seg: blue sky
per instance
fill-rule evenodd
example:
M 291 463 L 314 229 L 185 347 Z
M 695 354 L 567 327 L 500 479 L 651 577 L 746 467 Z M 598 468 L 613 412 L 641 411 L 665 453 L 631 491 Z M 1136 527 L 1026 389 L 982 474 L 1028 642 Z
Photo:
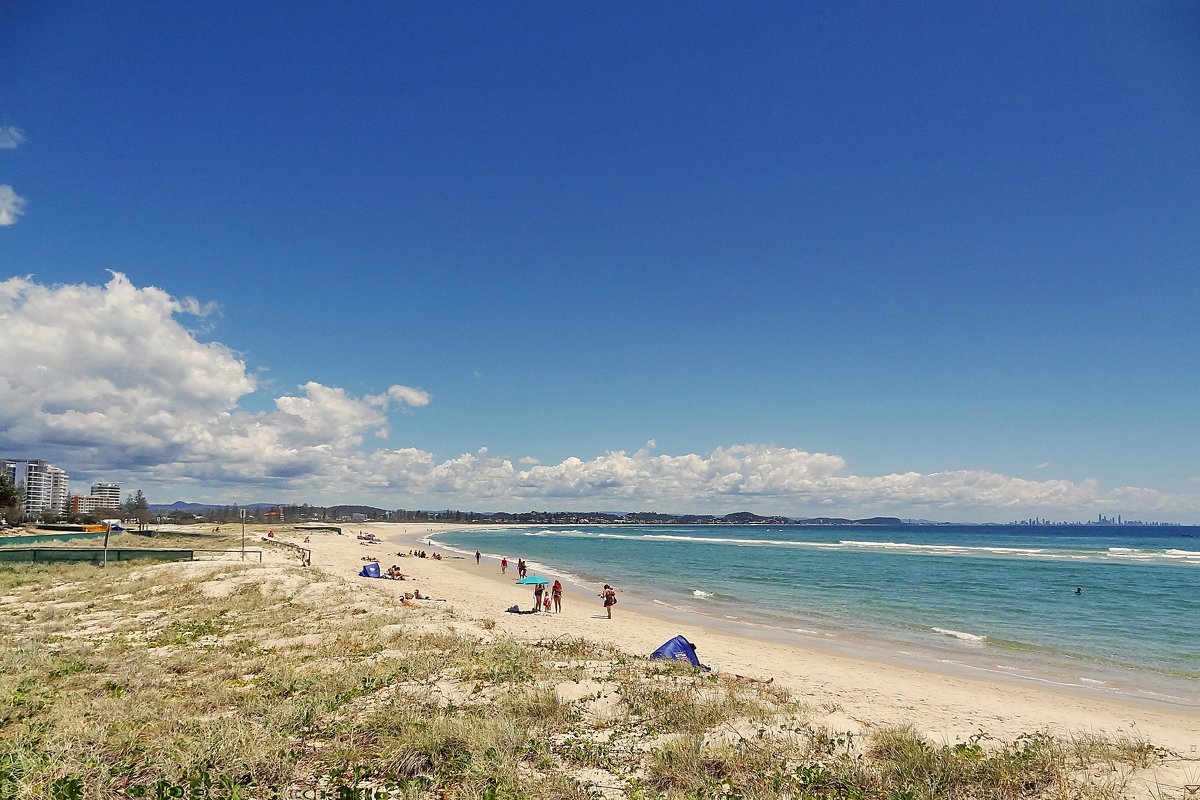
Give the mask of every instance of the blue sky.
M 1115 514 L 1200 521 L 1197 301 L 1200 297 L 1200 5 L 1111 3 L 473 4 L 179 4 L 4 4 L 0 17 L 0 281 L 0 333 L 17 352 L 0 367 L 0 456 L 53 458 L 76 480 L 121 480 L 153 499 L 363 501 L 386 507 L 555 508 L 912 516 L 954 520 L 1069 519 Z

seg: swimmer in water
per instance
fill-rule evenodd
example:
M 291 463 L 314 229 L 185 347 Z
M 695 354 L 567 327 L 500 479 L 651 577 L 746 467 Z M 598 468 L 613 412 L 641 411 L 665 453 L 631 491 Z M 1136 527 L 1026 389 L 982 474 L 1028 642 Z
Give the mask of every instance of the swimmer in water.
M 1082 595 L 1083 593 L 1082 587 L 1077 587 L 1074 593 L 1077 595 Z

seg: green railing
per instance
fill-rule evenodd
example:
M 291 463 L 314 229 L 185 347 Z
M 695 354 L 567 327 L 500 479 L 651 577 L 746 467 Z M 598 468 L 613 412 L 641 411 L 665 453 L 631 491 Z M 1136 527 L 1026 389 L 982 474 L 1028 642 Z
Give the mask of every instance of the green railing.
M 241 557 L 241 549 L 231 550 L 147 548 L 89 548 L 64 548 L 30 547 L 26 548 L 0 548 L 0 562 L 31 563 L 66 562 L 89 562 L 96 563 L 139 560 L 182 561 L 199 560 L 205 554 L 221 554 L 229 558 Z M 257 561 L 262 562 L 262 550 L 246 550 L 246 556 L 257 556 Z
M 0 536 L 0 547 L 15 545 L 35 545 L 45 542 L 57 542 L 75 540 L 101 540 L 107 535 L 103 532 L 63 532 L 61 533 L 20 535 L 14 536 Z

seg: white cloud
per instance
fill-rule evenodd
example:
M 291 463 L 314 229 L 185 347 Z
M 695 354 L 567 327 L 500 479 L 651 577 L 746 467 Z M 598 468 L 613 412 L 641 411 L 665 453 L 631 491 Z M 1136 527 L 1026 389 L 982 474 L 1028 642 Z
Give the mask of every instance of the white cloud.
M 18 218 L 23 214 L 26 199 L 17 195 L 11 185 L 5 184 L 0 184 L 0 226 L 10 226 L 16 223 Z
M 244 411 L 241 400 L 259 388 L 253 373 L 235 350 L 216 342 L 202 343 L 180 322 L 182 317 L 217 314 L 218 308 L 189 298 L 177 299 L 154 287 L 139 288 L 115 272 L 106 285 L 42 286 L 27 277 L 0 281 L 0 338 L 6 350 L 0 362 L 0 455 L 49 458 L 74 473 L 116 475 L 165 502 L 180 498 L 181 485 L 223 499 L 292 499 L 317 503 L 351 501 L 394 507 L 633 509 L 722 513 L 739 510 L 798 515 L 836 514 L 1011 519 L 1034 513 L 1088 518 L 1097 510 L 1194 518 L 1200 511 L 1200 499 L 1135 487 L 1102 490 L 1095 481 L 1027 480 L 979 470 L 858 476 L 839 455 L 760 444 L 730 445 L 704 453 L 660 454 L 653 439 L 636 452 L 612 451 L 591 458 L 570 457 L 549 465 L 529 456 L 514 460 L 482 449 L 443 460 L 423 449 L 369 446 L 388 432 L 389 411 L 423 407 L 431 401 L 427 391 L 397 383 L 378 395 L 353 396 L 341 388 L 313 381 L 275 399 L 271 411 Z
M 5 150 L 16 149 L 25 139 L 23 132 L 18 128 L 11 126 L 0 126 L 0 150 Z
M 431 397 L 429 393 L 423 390 L 411 387 L 400 385 L 393 385 L 387 389 L 387 395 L 393 400 L 399 403 L 415 407 L 423 407 L 429 404 Z
M 1048 462 L 1042 462 L 1037 464 L 1033 466 L 1033 469 L 1038 470 L 1044 470 L 1049 468 L 1052 464 Z

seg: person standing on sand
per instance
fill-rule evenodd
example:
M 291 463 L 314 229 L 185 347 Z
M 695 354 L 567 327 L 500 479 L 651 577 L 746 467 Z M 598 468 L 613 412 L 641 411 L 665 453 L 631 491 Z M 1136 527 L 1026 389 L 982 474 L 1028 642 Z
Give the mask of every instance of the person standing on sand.
M 611 610 L 612 606 L 616 604 L 616 592 L 610 585 L 605 584 L 602 591 L 599 595 L 603 600 L 603 604 L 607 613 L 608 619 L 612 619 L 612 614 Z
M 477 549 L 475 553 L 475 557 L 477 565 L 481 564 L 480 563 L 481 556 L 481 552 Z
M 533 611 L 536 613 L 540 611 L 541 609 L 544 591 L 544 585 L 539 583 L 535 585 L 534 595 L 535 599 Z
M 508 565 L 508 561 L 506 557 L 503 557 L 501 561 L 501 566 L 502 574 L 506 574 L 507 567 Z
M 518 563 L 518 569 L 519 577 L 523 578 L 527 577 L 527 565 L 523 558 L 519 558 Z
M 555 613 L 561 613 L 561 601 L 563 588 L 561 582 L 556 579 L 552 587 L 551 594 L 553 601 L 554 609 Z

